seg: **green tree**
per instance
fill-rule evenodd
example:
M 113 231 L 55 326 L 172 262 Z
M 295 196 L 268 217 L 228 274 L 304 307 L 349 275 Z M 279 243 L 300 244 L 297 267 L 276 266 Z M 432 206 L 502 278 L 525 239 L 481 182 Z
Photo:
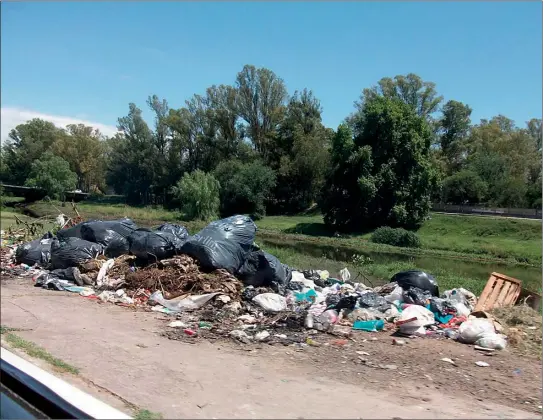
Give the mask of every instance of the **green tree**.
M 9 138 L 3 148 L 2 159 L 3 170 L 1 171 L 2 181 L 18 185 L 22 185 L 29 175 L 32 163 L 41 157 L 45 152 L 49 150 L 62 133 L 62 130 L 56 127 L 53 123 L 36 118 L 18 126 L 9 133 Z
M 465 141 L 468 136 L 471 122 L 470 117 L 472 110 L 469 106 L 457 101 L 451 100 L 444 105 L 442 110 L 443 114 L 439 122 L 440 135 L 439 137 L 441 149 L 449 174 L 459 170 L 465 158 Z
M 212 174 L 207 174 L 199 169 L 191 173 L 186 173 L 177 184 L 173 187 L 172 191 L 175 197 L 180 204 L 181 210 L 185 218 L 189 220 L 202 220 L 207 221 L 218 217 L 220 204 L 219 189 L 220 191 L 220 184 Z
M 531 138 L 532 138 L 536 146 L 535 146 L 538 151 L 541 151 L 542 147 L 542 119 L 534 118 L 527 122 L 527 129 Z
M 77 184 L 77 175 L 71 171 L 68 162 L 60 157 L 54 155 L 52 152 L 48 151 L 43 154 L 41 158 L 36 160 L 31 164 L 29 176 L 25 182 L 25 186 L 44 189 L 51 198 L 62 199 L 66 191 L 73 190 Z
M 108 142 L 110 147 L 107 180 L 117 193 L 124 194 L 129 202 L 138 204 L 150 202 L 152 198 L 153 186 L 156 178 L 155 174 L 160 171 L 160 163 L 154 137 L 146 122 L 143 120 L 141 110 L 132 102 L 129 106 L 129 114 L 125 117 L 119 118 L 118 123 L 119 133 Z
M 381 96 L 392 99 L 396 98 L 411 106 L 418 115 L 428 118 L 438 110 L 439 106 L 444 97 L 437 95 L 435 83 L 429 82 L 425 82 L 416 74 L 410 73 L 406 75 L 398 75 L 393 78 L 387 77 L 381 79 L 376 86 L 364 89 L 361 102 L 357 105 L 363 106 L 364 101 L 373 99 L 376 97 Z
M 63 132 L 52 145 L 52 150 L 56 155 L 61 157 L 68 162 L 72 171 L 75 172 L 78 178 L 78 187 L 84 191 L 90 191 L 93 185 L 101 189 L 105 189 L 105 177 L 106 165 L 104 149 L 105 139 L 100 131 L 88 126 L 81 124 L 66 126 L 66 131 Z
M 301 92 L 295 92 L 291 98 L 285 112 L 285 117 L 279 128 L 276 137 L 276 146 L 273 151 L 271 164 L 278 170 L 278 180 L 274 195 L 274 209 L 281 212 L 295 213 L 306 209 L 316 201 L 323 185 L 326 169 L 329 165 L 329 153 L 330 143 L 333 131 L 326 129 L 322 123 L 321 116 L 322 109 L 319 101 L 313 95 L 311 91 L 305 89 Z
M 256 218 L 260 218 L 266 214 L 265 202 L 269 197 L 275 185 L 276 179 L 275 172 L 270 168 L 257 161 L 249 163 L 245 163 L 235 160 L 221 162 L 216 168 L 214 173 L 221 186 L 220 190 L 221 212 L 223 216 L 229 216 L 235 214 L 250 214 Z
M 370 99 L 366 98 L 363 105 L 358 111 L 361 115 L 355 116 L 354 132 L 354 142 L 348 138 L 346 129 L 341 127 L 333 141 L 333 154 L 340 152 L 341 156 L 332 156 L 333 167 L 326 184 L 322 204 L 325 222 L 341 230 L 350 231 L 358 231 L 385 225 L 393 227 L 406 227 L 410 228 L 419 226 L 427 216 L 431 205 L 430 196 L 436 181 L 436 174 L 431 164 L 429 151 L 432 139 L 432 131 L 425 118 L 419 116 L 411 106 L 397 98 L 375 96 Z
M 447 203 L 457 204 L 476 203 L 481 203 L 485 197 L 487 190 L 487 184 L 480 178 L 478 174 L 471 170 L 463 170 L 446 178 L 443 182 L 443 201 Z
M 283 118 L 284 108 L 284 103 L 287 97 L 287 91 L 283 80 L 270 70 L 265 68 L 257 68 L 251 65 L 245 65 L 241 72 L 237 75 L 236 81 L 237 95 L 237 113 L 245 122 L 247 126 L 247 133 L 257 151 L 267 163 L 269 153 L 274 149 L 274 133 Z
M 488 120 L 481 120 L 480 124 L 472 128 L 467 143 L 468 153 L 467 168 L 475 171 L 488 186 L 488 204 L 495 206 L 510 207 L 522 207 L 526 205 L 526 196 L 530 182 L 534 182 L 539 177 L 541 156 L 536 149 L 537 145 L 528 130 L 516 127 L 513 121 L 500 115 Z

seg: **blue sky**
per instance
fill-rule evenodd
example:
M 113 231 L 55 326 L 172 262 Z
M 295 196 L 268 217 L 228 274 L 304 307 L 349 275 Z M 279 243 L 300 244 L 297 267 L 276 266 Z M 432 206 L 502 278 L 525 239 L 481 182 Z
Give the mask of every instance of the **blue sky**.
M 131 101 L 145 109 L 145 100 L 151 93 L 167 99 L 171 107 L 180 107 L 193 93 L 203 93 L 211 84 L 232 83 L 244 64 L 268 67 L 284 79 L 290 93 L 305 87 L 312 89 L 322 103 L 324 124 L 334 128 L 350 113 L 363 88 L 373 85 L 382 77 L 413 72 L 436 84 L 440 95 L 470 104 L 474 121 L 501 113 L 522 124 L 531 117 L 542 117 L 542 2 L 398 2 L 238 2 L 234 3 L 188 2 L 127 2 L 57 2 L 1 3 L 1 40 L 2 139 L 10 126 L 34 116 L 47 116 L 59 124 L 80 120 L 92 123 L 106 131 L 115 126 L 117 118 L 126 114 Z

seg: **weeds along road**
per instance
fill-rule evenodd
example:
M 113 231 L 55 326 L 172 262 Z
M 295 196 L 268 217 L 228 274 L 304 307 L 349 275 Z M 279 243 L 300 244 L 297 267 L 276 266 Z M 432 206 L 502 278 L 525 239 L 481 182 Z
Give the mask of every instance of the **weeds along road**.
M 192 345 L 168 339 L 159 335 L 164 326 L 163 315 L 146 312 L 136 312 L 109 304 L 99 304 L 72 294 L 43 290 L 29 285 L 29 279 L 2 280 L 1 307 L 2 325 L 19 329 L 15 334 L 42 347 L 62 362 L 78 367 L 78 373 L 57 375 L 130 415 L 137 408 L 159 413 L 166 418 L 448 418 L 541 418 L 534 413 L 464 396 L 458 396 L 454 388 L 438 391 L 428 389 L 416 390 L 417 383 L 408 377 L 396 377 L 402 384 L 392 388 L 385 383 L 378 389 L 368 383 L 367 387 L 344 381 L 346 374 L 338 369 L 326 371 L 310 363 L 295 363 L 286 348 L 266 348 L 262 351 L 243 351 L 227 342 L 215 343 L 199 342 Z M 54 368 L 37 361 L 40 366 L 54 372 Z M 392 380 L 396 372 L 389 372 Z

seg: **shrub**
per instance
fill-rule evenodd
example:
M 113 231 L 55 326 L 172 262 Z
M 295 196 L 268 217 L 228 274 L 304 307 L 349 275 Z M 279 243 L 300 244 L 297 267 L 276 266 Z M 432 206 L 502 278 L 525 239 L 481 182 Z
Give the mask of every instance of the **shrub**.
M 203 220 L 205 221 L 218 218 L 220 204 L 219 193 L 219 183 L 212 174 L 207 174 L 202 171 L 198 170 L 191 173 L 185 173 L 181 179 L 172 189 L 172 193 L 180 203 L 181 210 L 184 216 L 188 220 Z
M 457 204 L 472 203 L 480 203 L 484 199 L 488 189 L 486 184 L 475 172 L 468 170 L 464 170 L 447 177 L 443 182 L 443 201 L 447 203 Z
M 223 216 L 229 216 L 235 214 L 250 214 L 254 220 L 258 220 L 266 214 L 265 201 L 271 194 L 271 192 L 276 182 L 276 176 L 274 171 L 270 168 L 257 161 L 249 163 L 245 163 L 235 160 L 221 162 L 216 168 L 214 173 L 220 184 L 221 212 Z
M 402 228 L 393 228 L 385 226 L 379 228 L 374 231 L 371 237 L 371 242 L 391 245 L 400 247 L 415 248 L 421 248 L 421 243 L 420 238 L 413 232 L 408 231 Z

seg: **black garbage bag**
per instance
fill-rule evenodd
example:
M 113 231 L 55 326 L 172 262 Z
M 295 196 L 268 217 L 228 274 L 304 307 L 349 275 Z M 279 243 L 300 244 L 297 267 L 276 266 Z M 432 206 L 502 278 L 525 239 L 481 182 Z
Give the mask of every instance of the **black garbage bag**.
M 320 279 L 320 275 L 318 274 L 316 270 L 310 269 L 311 270 L 306 270 L 302 271 L 303 274 L 306 279 L 314 281 Z
M 85 282 L 83 280 L 80 272 L 77 267 L 69 267 L 65 269 L 57 269 L 50 271 L 50 274 L 60 279 L 67 280 L 73 282 L 79 286 L 83 286 Z
M 302 291 L 304 287 L 303 283 L 294 281 L 296 282 L 289 282 L 286 287 L 287 290 L 298 291 Z
M 325 301 L 327 307 L 334 307 L 340 302 L 341 298 L 342 297 L 338 294 L 328 294 Z M 296 283 L 298 282 L 294 282 L 292 283 Z
M 87 223 L 94 222 L 94 220 L 83 222 L 82 222 L 70 228 L 62 229 L 57 232 L 56 235 L 59 240 L 62 239 L 70 237 L 74 237 L 82 239 L 81 230 L 82 227 Z
M 392 282 L 397 282 L 399 286 L 406 290 L 412 287 L 415 287 L 420 289 L 429 291 L 432 295 L 438 297 L 439 295 L 439 291 L 437 282 L 433 276 L 425 272 L 416 270 L 410 270 L 408 271 L 400 272 L 394 275 L 391 279 Z
M 360 307 L 365 308 L 378 308 L 376 309 L 382 308 L 387 309 L 391 306 L 389 305 L 384 297 L 372 291 L 367 292 L 362 294 L 358 300 Z
M 62 269 L 70 267 L 76 267 L 81 263 L 91 259 L 95 258 L 103 252 L 103 248 L 101 244 L 93 243 L 79 238 L 71 237 L 60 239 L 54 239 L 51 245 L 51 262 L 53 269 Z
M 270 293 L 270 289 L 265 287 L 258 287 L 256 288 L 252 286 L 248 286 L 242 291 L 241 296 L 242 300 L 247 302 L 251 302 L 254 297 L 260 294 L 266 293 Z
M 189 237 L 189 233 L 185 226 L 175 224 L 165 223 L 157 227 L 156 231 L 168 232 L 174 235 L 180 239 L 184 241 Z
M 109 221 L 93 221 L 84 223 L 80 229 L 81 238 L 88 241 L 100 244 L 104 247 L 104 252 L 107 257 L 114 258 L 129 253 L 129 246 L 127 238 L 137 228 L 136 224 L 131 220 L 126 218 L 124 219 Z
M 64 289 L 61 279 L 55 275 L 51 273 L 44 273 L 39 276 L 36 280 L 34 284 L 35 287 L 40 287 L 53 290 L 63 291 Z
M 340 298 L 338 302 L 335 306 L 334 309 L 335 309 L 339 312 L 343 309 L 354 310 L 355 307 L 357 302 L 358 296 L 356 295 L 353 295 L 349 296 L 345 296 Z
M 245 285 L 251 285 L 257 287 L 265 286 L 268 287 L 275 283 L 278 286 L 286 286 L 290 281 L 292 274 L 288 267 L 282 264 L 275 256 L 263 251 L 256 251 L 250 253 L 241 267 L 235 275 L 242 280 Z
M 143 260 L 157 261 L 169 258 L 181 253 L 181 249 L 184 243 L 184 239 L 167 231 L 152 231 L 148 229 L 141 228 L 136 230 L 128 237 L 129 249 L 130 253 Z
M 203 268 L 214 270 L 215 269 L 225 269 L 233 274 L 237 272 L 243 264 L 252 247 L 255 238 L 256 230 L 256 225 L 248 216 L 236 215 L 228 218 L 212 222 L 198 233 L 189 237 L 183 246 L 181 251 L 197 260 Z
M 37 239 L 21 245 L 17 247 L 15 254 L 15 259 L 16 263 L 21 264 L 23 263 L 32 266 L 37 265 L 43 268 L 47 268 L 51 261 L 51 245 L 54 240 L 46 235 L 41 239 Z
M 404 302 L 410 304 L 414 304 L 422 306 L 426 306 L 428 300 L 432 298 L 432 294 L 427 290 L 423 290 L 417 287 L 412 287 L 403 292 L 402 296 Z
M 107 229 L 102 225 L 98 224 L 102 222 L 95 222 L 97 223 L 87 224 L 82 227 L 81 230 L 82 239 L 102 245 L 104 248 L 104 254 L 111 259 L 129 253 L 129 247 L 128 240 L 120 234 L 111 229 Z

